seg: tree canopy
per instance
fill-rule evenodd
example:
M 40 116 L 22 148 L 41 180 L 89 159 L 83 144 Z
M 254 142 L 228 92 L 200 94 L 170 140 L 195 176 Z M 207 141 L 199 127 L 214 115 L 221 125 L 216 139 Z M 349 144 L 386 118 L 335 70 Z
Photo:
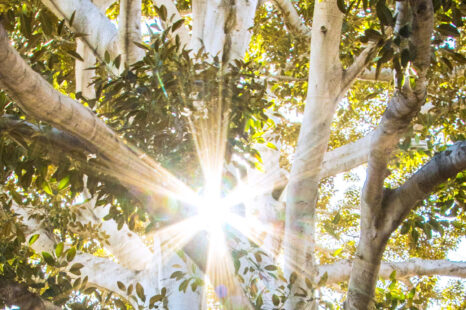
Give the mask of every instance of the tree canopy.
M 384 309 L 466 308 L 466 262 L 448 259 L 466 236 L 466 159 L 465 28 L 466 4 L 457 0 L 352 0 L 293 1 L 285 0 L 181 1 L 161 0 L 0 0 L 0 305 L 32 309 Z

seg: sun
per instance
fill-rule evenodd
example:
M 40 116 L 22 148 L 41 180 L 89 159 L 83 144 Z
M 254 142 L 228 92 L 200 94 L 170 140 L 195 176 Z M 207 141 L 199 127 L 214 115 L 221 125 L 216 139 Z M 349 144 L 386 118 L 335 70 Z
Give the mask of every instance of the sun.
M 200 200 L 200 204 L 197 206 L 198 214 L 200 218 L 202 226 L 208 231 L 217 230 L 223 226 L 226 222 L 228 218 L 228 209 L 223 201 L 219 197 L 211 196 L 202 196 Z

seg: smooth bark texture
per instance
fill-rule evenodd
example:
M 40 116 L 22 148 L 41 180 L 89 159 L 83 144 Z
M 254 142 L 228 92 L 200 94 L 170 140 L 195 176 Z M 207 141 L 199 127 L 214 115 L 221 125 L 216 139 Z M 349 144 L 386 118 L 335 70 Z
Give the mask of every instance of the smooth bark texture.
M 76 51 L 84 60 L 75 60 L 75 70 L 76 92 L 80 92 L 83 97 L 87 99 L 94 99 L 96 95 L 95 92 L 94 86 L 89 84 L 92 82 L 92 79 L 95 75 L 95 70 L 86 70 L 96 65 L 97 59 L 92 50 L 86 43 L 86 42 L 80 39 L 77 39 L 76 44 Z
M 76 92 L 80 92 L 83 97 L 87 99 L 95 99 L 95 88 L 91 85 L 92 79 L 95 75 L 95 70 L 88 70 L 96 65 L 97 59 L 94 53 L 94 49 L 90 47 L 86 41 L 80 38 L 76 39 L 76 52 L 84 59 L 82 60 L 77 59 L 75 62 L 75 74 Z M 103 14 L 107 8 L 112 2 L 114 0 L 91 0 L 95 5 L 96 7 L 100 9 Z
M 118 29 L 119 33 L 119 45 L 121 49 L 121 62 L 127 67 L 143 58 L 145 53 L 141 48 L 134 44 L 134 42 L 142 42 L 141 31 L 141 0 L 120 0 L 120 6 L 119 25 Z
M 87 107 L 57 91 L 40 76 L 29 67 L 10 44 L 6 33 L 2 27 L 0 33 L 0 81 L 1 85 L 26 113 L 34 118 L 47 122 L 57 128 L 69 132 L 96 150 L 102 165 L 101 169 L 115 177 L 125 185 L 141 189 L 143 191 L 152 186 L 158 188 L 160 181 L 163 177 L 165 188 L 175 189 L 186 188 L 183 184 L 167 177 L 168 173 L 152 160 L 127 144 L 120 138 L 101 120 Z M 130 178 L 136 171 L 140 174 L 138 178 Z M 111 170 L 108 166 L 112 166 Z
M 369 155 L 369 148 L 373 132 L 354 142 L 342 146 L 331 151 L 325 153 L 319 177 L 321 179 L 326 177 L 333 176 L 339 173 L 345 172 L 357 167 L 367 162 Z
M 393 271 L 396 271 L 396 279 L 402 279 L 414 276 L 445 276 L 461 278 L 466 278 L 466 262 L 458 262 L 446 260 L 431 260 L 414 258 L 407 261 L 399 262 L 382 262 L 380 266 L 379 277 L 386 279 L 389 279 Z M 319 266 L 319 279 L 327 273 L 327 277 L 326 285 L 342 282 L 348 280 L 351 272 L 352 264 L 351 260 L 344 260 L 331 264 Z
M 251 33 L 249 30 L 254 24 L 255 13 L 258 6 L 258 0 L 239 0 L 235 3 L 224 2 L 212 0 L 195 0 L 192 5 L 193 9 L 193 26 L 191 44 L 191 49 L 196 53 L 202 49 L 213 57 L 217 56 L 222 62 L 226 64 L 230 63 L 236 59 L 242 58 L 249 44 Z
M 273 0 L 274 5 L 278 8 L 283 15 L 285 20 L 286 25 L 289 30 L 297 35 L 306 37 L 307 39 L 311 39 L 311 29 L 305 25 L 295 8 L 290 0 Z
M 340 88 L 341 78 L 341 65 L 338 58 L 342 21 L 343 16 L 337 7 L 336 1 L 328 0 L 315 2 L 312 34 L 310 64 L 310 72 L 307 97 L 302 126 L 300 130 L 296 152 L 293 160 L 287 194 L 286 221 L 284 245 L 285 249 L 285 265 L 288 275 L 295 269 L 300 276 L 298 282 L 293 287 L 287 308 L 292 309 L 306 309 L 315 307 L 315 301 L 305 306 L 295 295 L 299 287 L 305 288 L 304 278 L 307 277 L 314 282 L 316 274 L 314 252 L 315 206 L 317 201 L 320 170 L 330 135 L 330 125 L 338 102 L 334 90 Z
M 385 68 L 381 69 L 378 76 L 377 77 L 376 70 L 376 69 L 371 67 L 366 69 L 361 72 L 357 78 L 361 80 L 372 81 L 374 81 L 389 82 L 393 80 L 393 72 L 391 69 Z

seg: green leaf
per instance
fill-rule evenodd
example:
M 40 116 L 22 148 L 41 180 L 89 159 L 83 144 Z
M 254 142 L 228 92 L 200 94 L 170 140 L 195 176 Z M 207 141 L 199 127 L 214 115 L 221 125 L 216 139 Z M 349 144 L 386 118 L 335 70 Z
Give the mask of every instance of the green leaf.
M 269 271 L 274 271 L 278 269 L 277 266 L 273 265 L 268 265 L 264 267 L 266 268 L 265 269 Z
M 410 27 L 409 25 L 404 25 L 406 26 L 401 27 L 399 31 L 399 34 L 403 37 L 407 38 L 411 34 Z
M 71 247 L 71 248 L 67 250 L 66 258 L 68 262 L 71 262 L 74 258 L 76 254 L 76 249 L 75 247 Z
M 167 18 L 167 10 L 165 6 L 163 5 L 162 5 L 159 7 L 155 6 L 156 11 L 159 16 L 161 19 L 161 20 L 165 22 Z
M 275 294 L 274 293 L 272 297 L 272 301 L 274 305 L 274 306 L 278 306 L 280 303 L 280 298 Z
M 155 304 L 156 303 L 162 300 L 163 300 L 163 295 L 155 295 L 151 297 L 149 303 L 149 307 L 152 308 Z
M 57 31 L 58 35 L 61 35 L 62 33 L 65 21 L 64 19 L 62 20 L 58 23 Z
M 305 282 L 306 286 L 310 289 L 314 288 L 313 287 L 311 280 L 309 278 L 305 278 Z
M 186 292 L 187 286 L 189 285 L 190 279 L 187 279 L 183 281 L 179 286 L 179 291 Z
M 255 309 L 261 310 L 260 309 L 262 308 L 263 304 L 263 300 L 262 295 L 259 295 L 256 300 L 256 304 Z
M 67 177 L 62 178 L 59 183 L 58 186 L 58 190 L 60 191 L 67 187 L 67 184 L 68 186 L 70 180 L 70 176 L 65 176 Z
M 142 301 L 144 302 L 146 299 L 146 297 L 144 293 L 144 289 L 140 283 L 138 283 L 140 282 L 136 283 L 136 291 L 137 295 L 141 300 Z
M 72 265 L 69 271 L 74 274 L 76 275 L 80 275 L 81 274 L 80 271 L 81 268 L 85 266 L 84 265 L 80 263 L 76 263 Z
M 65 50 L 67 51 L 65 52 L 74 58 L 80 61 L 84 61 L 84 60 L 81 55 L 79 55 L 76 51 L 72 50 Z
M 76 11 L 73 11 L 73 12 L 70 18 L 69 22 L 69 26 L 72 27 L 74 20 Z
M 443 23 L 444 24 L 440 24 L 437 28 L 437 31 L 446 36 L 451 36 L 456 37 L 460 35 L 459 31 L 458 30 L 455 26 L 451 24 Z
M 323 276 L 320 279 L 317 286 L 322 287 L 320 286 L 324 286 L 327 281 L 328 277 L 328 275 L 326 271 Z
M 370 40 L 374 41 L 378 41 L 382 39 L 383 39 L 383 35 L 379 32 L 377 30 L 371 29 L 366 29 L 364 33 L 365 36 Z
M 174 23 L 173 24 L 171 30 L 172 28 L 172 32 L 174 32 L 184 24 L 184 19 L 181 19 L 179 20 Z
M 55 265 L 55 261 L 53 257 L 50 253 L 46 252 L 42 252 L 42 257 L 43 255 L 44 260 L 48 265 L 53 266 Z
M 120 68 L 121 60 L 121 54 L 119 55 L 115 58 L 113 62 L 116 68 L 118 69 Z
M 108 51 L 105 51 L 104 55 L 104 59 L 105 63 L 108 63 L 106 64 L 110 63 L 110 55 Z
M 35 234 L 31 236 L 29 240 L 29 245 L 32 245 L 36 240 L 37 242 L 37 240 L 40 236 L 40 234 Z
M 139 42 L 133 41 L 134 44 L 140 48 L 147 50 L 150 50 L 150 47 L 144 44 Z
M 383 25 L 388 26 L 393 26 L 394 24 L 394 19 L 389 8 L 386 6 L 384 1 L 378 1 L 376 8 L 377 15 Z
M 119 299 L 115 299 L 114 302 L 115 306 L 119 309 L 126 310 L 127 308 L 125 304 L 122 300 Z
M 410 229 L 410 225 L 409 222 L 405 222 L 402 226 L 400 230 L 400 234 L 402 234 L 403 235 L 408 233 Z
M 293 272 L 290 274 L 289 281 L 290 284 L 294 284 L 295 283 L 297 279 L 297 275 L 296 272 Z
M 117 285 L 120 290 L 125 291 L 126 291 L 126 287 L 122 282 L 118 281 L 117 280 Z
M 410 58 L 410 54 L 409 49 L 406 48 L 402 50 L 401 55 L 401 65 L 402 67 L 406 67 L 409 62 Z
M 42 184 L 42 189 L 48 194 L 53 196 L 54 194 L 49 184 L 47 183 L 49 182 L 44 181 Z
M 62 255 L 64 247 L 64 244 L 65 243 L 61 242 L 57 244 L 55 248 L 55 252 L 58 259 L 61 255 Z
M 172 273 L 170 277 L 172 279 L 174 278 L 178 280 L 184 277 L 185 273 L 181 271 L 176 271 Z
M 346 9 L 346 4 L 345 6 L 344 0 L 337 0 L 337 5 L 339 10 L 344 14 L 346 14 L 347 10 Z

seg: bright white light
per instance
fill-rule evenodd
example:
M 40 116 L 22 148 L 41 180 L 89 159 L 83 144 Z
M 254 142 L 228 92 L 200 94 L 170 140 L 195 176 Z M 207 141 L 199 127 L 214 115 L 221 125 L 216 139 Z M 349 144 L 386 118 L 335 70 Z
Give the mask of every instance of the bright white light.
M 228 219 L 229 212 L 226 203 L 220 197 L 213 195 L 204 195 L 200 200 L 198 204 L 198 213 L 204 229 L 211 233 L 219 232 L 222 228 L 225 223 Z

